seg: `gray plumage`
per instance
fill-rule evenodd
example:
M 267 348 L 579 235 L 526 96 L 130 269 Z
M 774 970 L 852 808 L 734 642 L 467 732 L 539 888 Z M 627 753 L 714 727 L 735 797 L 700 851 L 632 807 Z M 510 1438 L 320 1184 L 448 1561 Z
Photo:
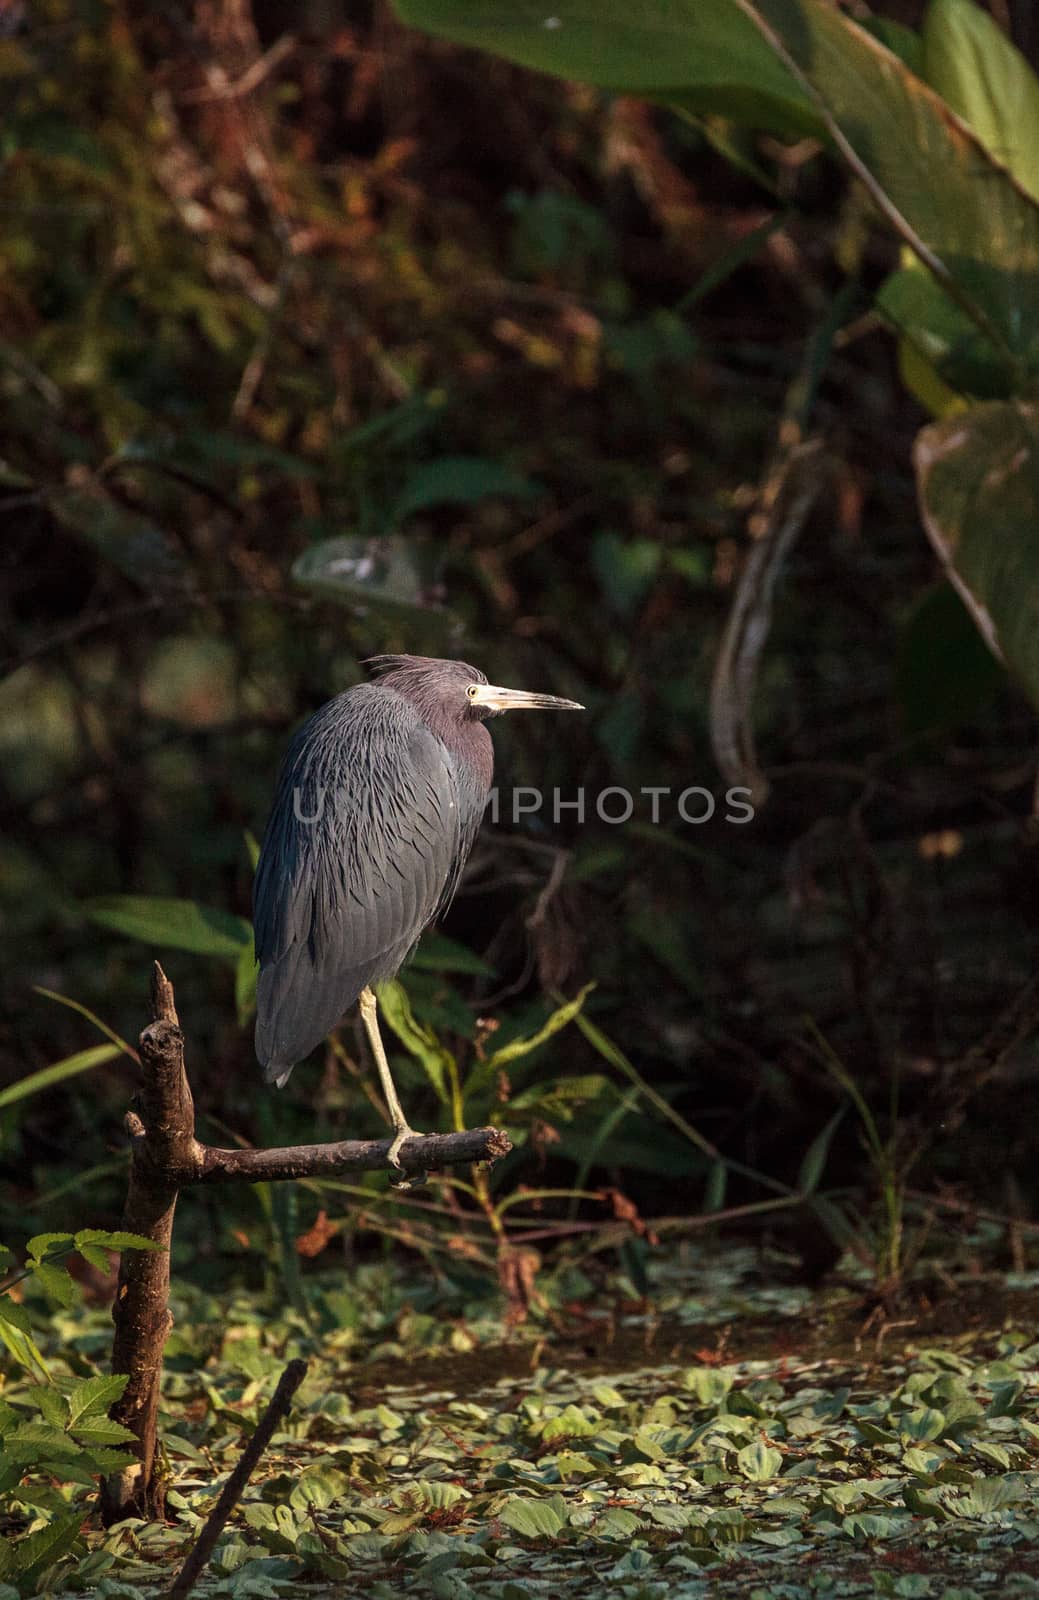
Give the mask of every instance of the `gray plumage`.
M 283 1086 L 294 1065 L 319 1044 L 366 987 L 389 979 L 409 956 L 424 929 L 449 904 L 479 827 L 491 784 L 494 756 L 482 712 L 466 698 L 472 684 L 486 684 L 483 674 L 463 663 L 393 656 L 379 660 L 386 674 L 379 681 L 355 686 L 328 703 L 297 732 L 286 753 L 261 850 L 254 887 L 255 940 L 260 969 L 257 994 L 256 1051 L 268 1080 Z

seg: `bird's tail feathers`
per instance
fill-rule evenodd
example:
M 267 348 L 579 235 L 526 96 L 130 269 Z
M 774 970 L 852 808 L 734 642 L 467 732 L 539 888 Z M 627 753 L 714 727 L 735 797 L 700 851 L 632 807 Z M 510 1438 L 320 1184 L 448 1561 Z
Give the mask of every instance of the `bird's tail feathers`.
M 287 1065 L 274 1062 L 268 1062 L 263 1069 L 264 1078 L 267 1083 L 280 1089 L 284 1087 L 292 1073 L 294 1064 Z

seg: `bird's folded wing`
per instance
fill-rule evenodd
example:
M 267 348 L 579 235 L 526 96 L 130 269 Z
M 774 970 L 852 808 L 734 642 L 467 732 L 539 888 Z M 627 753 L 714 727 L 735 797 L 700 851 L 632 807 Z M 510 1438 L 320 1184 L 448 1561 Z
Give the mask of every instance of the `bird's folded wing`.
M 281 1077 L 320 1041 L 367 984 L 379 982 L 397 970 L 453 885 L 460 844 L 457 781 L 450 753 L 400 697 L 373 684 L 330 703 L 298 733 L 286 755 L 257 870 L 254 892 L 256 953 L 262 967 L 258 984 L 257 1053 L 272 1077 Z

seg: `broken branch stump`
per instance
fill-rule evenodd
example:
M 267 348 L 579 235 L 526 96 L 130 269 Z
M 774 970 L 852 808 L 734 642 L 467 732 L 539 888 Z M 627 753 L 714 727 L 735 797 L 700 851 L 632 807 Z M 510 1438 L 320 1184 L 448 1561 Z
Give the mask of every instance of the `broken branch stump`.
M 152 1021 L 140 1036 L 141 1080 L 134 1109 L 125 1118 L 131 1146 L 130 1177 L 122 1227 L 152 1241 L 159 1249 L 123 1251 L 114 1306 L 113 1372 L 128 1375 L 128 1385 L 109 1413 L 136 1437 L 135 1459 L 101 1485 L 101 1512 L 106 1526 L 130 1516 L 156 1520 L 164 1516 L 165 1483 L 156 1470 L 157 1418 L 164 1348 L 173 1322 L 169 1309 L 170 1257 L 176 1201 L 181 1190 L 199 1184 L 274 1181 L 379 1169 L 389 1170 L 390 1139 L 350 1141 L 262 1150 L 227 1150 L 205 1146 L 195 1138 L 193 1099 L 185 1070 L 183 1042 L 171 983 L 155 962 L 151 990 Z M 453 1134 L 416 1137 L 402 1145 L 399 1160 L 406 1176 L 439 1167 L 497 1160 L 512 1148 L 507 1135 L 501 1129 L 485 1128 Z

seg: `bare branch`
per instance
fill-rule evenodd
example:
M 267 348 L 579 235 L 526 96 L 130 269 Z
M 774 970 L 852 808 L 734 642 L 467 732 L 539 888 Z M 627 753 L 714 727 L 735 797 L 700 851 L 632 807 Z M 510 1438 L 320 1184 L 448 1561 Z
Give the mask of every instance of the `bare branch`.
M 229 1477 L 196 1543 L 168 1592 L 168 1600 L 185 1600 L 204 1570 L 218 1538 L 278 1424 L 288 1411 L 293 1396 L 307 1373 L 307 1363 L 298 1357 L 288 1364 L 264 1413 L 246 1446 L 239 1461 Z
M 241 1181 L 254 1182 L 330 1175 L 353 1171 L 389 1169 L 388 1156 L 391 1139 L 349 1141 L 261 1150 L 224 1149 L 195 1145 L 202 1164 L 182 1177 L 183 1185 Z M 457 1133 L 427 1135 L 406 1142 L 400 1149 L 400 1161 L 404 1172 L 426 1171 L 438 1167 L 497 1160 L 511 1149 L 511 1141 L 501 1129 L 489 1127 Z

